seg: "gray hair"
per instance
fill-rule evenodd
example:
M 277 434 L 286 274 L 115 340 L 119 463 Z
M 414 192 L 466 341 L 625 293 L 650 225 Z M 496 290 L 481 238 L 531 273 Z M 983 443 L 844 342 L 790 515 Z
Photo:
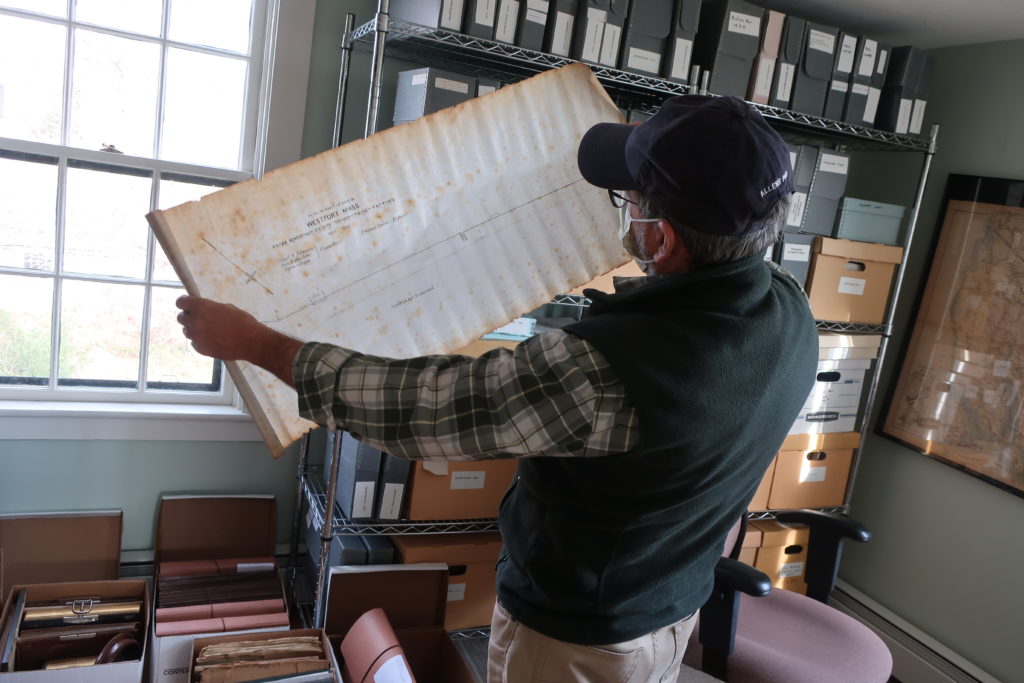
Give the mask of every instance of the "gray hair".
M 687 247 L 693 267 L 706 266 L 740 259 L 756 253 L 765 253 L 769 247 L 778 241 L 788 213 L 790 204 L 790 195 L 786 195 L 778 201 L 766 217 L 753 224 L 747 234 L 740 236 L 723 236 L 699 231 L 683 223 L 674 217 L 664 215 L 645 194 L 638 192 L 639 197 L 638 206 L 642 218 L 663 218 L 667 220 Z

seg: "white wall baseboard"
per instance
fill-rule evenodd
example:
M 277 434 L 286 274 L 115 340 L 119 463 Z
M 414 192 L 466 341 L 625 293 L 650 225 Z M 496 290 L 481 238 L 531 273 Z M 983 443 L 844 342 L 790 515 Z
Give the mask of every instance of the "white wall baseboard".
M 857 619 L 877 633 L 889 648 L 893 656 L 893 676 L 902 683 L 1001 683 L 997 679 L 907 622 L 880 604 L 840 579 L 829 600 L 829 604 Z

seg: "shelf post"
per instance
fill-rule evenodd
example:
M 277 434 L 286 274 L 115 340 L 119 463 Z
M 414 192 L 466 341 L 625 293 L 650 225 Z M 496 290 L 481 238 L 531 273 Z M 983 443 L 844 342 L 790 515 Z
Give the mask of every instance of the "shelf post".
M 350 68 L 352 45 L 352 34 L 354 27 L 355 16 L 352 12 L 345 15 L 344 30 L 341 45 L 341 52 L 339 78 L 333 132 L 333 147 L 341 145 L 342 136 L 343 120 Z
M 321 550 L 318 566 L 315 595 L 314 628 L 323 628 L 325 619 L 325 605 L 326 579 L 329 568 L 329 560 L 330 546 L 333 538 L 334 506 L 337 482 L 339 470 L 342 434 L 342 430 L 335 430 L 332 446 L 332 458 L 326 497 L 324 504 L 320 534 Z
M 298 553 L 298 543 L 301 527 L 301 502 L 304 495 L 303 478 L 308 468 L 308 461 L 310 432 L 308 431 L 301 436 L 298 463 L 296 469 L 296 485 L 295 500 L 289 556 L 289 568 L 292 573 L 296 572 Z
M 889 300 L 872 382 L 868 385 L 868 392 L 862 416 L 863 421 L 860 429 L 861 441 L 856 451 L 849 476 L 844 501 L 849 504 L 852 491 L 864 446 L 864 438 L 868 431 L 868 427 L 872 420 L 872 415 L 883 365 L 885 361 L 889 339 L 892 333 L 896 307 L 904 276 L 909 253 L 932 160 L 937 148 L 938 124 L 932 124 L 930 131 L 928 148 L 924 153 L 914 201 L 909 213 L 906 233 L 903 240 L 903 257 L 897 269 Z
M 377 121 L 381 98 L 383 65 L 385 53 L 385 43 L 389 25 L 389 0 L 378 0 L 378 7 L 375 24 L 375 31 L 372 56 L 371 74 L 367 113 L 364 136 L 368 137 L 376 132 Z

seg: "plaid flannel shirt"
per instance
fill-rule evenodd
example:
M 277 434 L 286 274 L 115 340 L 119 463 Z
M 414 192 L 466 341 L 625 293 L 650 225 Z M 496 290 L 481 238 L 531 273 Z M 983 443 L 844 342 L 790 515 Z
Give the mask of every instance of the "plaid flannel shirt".
M 398 360 L 366 355 L 330 344 L 306 343 L 296 356 L 293 369 L 301 416 L 331 429 L 342 428 L 375 447 L 395 455 L 421 460 L 467 460 L 538 455 L 591 457 L 623 453 L 634 448 L 639 440 L 637 414 L 626 398 L 625 389 L 602 355 L 585 340 L 557 329 L 539 334 L 510 349 L 495 349 L 479 357 L 440 355 Z

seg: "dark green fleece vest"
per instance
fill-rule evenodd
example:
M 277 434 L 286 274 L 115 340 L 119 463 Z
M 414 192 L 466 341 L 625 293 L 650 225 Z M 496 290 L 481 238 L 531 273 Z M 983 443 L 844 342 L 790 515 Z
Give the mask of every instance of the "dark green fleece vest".
M 653 278 L 638 289 L 611 295 L 587 291 L 593 302 L 585 319 L 565 329 L 589 341 L 605 356 L 625 386 L 639 417 L 641 441 L 637 448 L 621 455 L 592 458 L 535 457 L 520 460 L 517 481 L 503 502 L 499 521 L 506 549 L 498 566 L 498 600 L 520 622 L 555 639 L 584 644 L 610 644 L 632 639 L 682 619 L 699 608 L 710 594 L 714 568 L 729 528 L 742 514 L 810 391 L 816 371 L 817 335 L 807 300 L 794 281 L 755 256 L 685 274 Z

